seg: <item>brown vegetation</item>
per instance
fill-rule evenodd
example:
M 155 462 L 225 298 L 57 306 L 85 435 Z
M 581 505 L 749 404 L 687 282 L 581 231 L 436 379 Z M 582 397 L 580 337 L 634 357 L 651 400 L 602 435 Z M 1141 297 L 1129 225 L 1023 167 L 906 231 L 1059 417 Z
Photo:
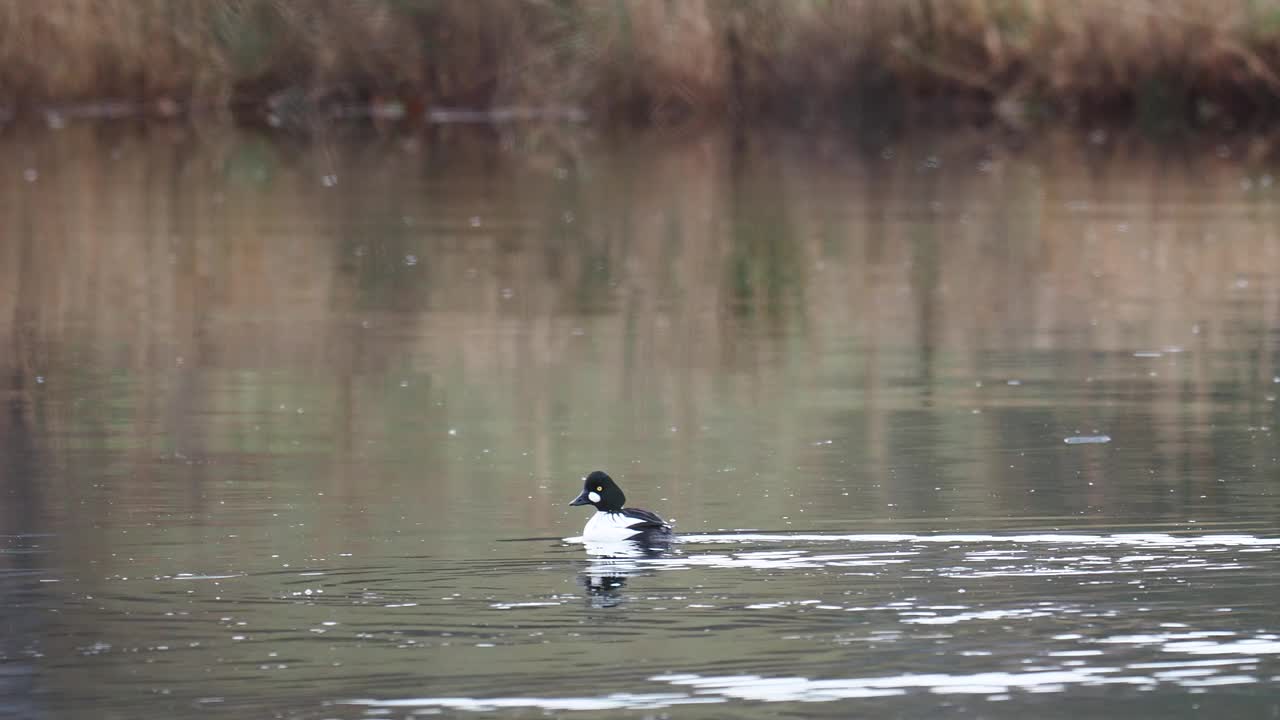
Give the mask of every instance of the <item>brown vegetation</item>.
M 1088 0 L 1070 3 L 1045 0 L 682 0 L 674 3 L 655 0 L 204 0 L 4 0 L 0 5 L 0 102 L 23 111 L 117 101 L 112 107 L 168 114 L 191 108 L 236 108 L 281 114 L 339 107 L 395 117 L 420 117 L 431 108 L 581 108 L 594 116 L 645 122 L 723 115 L 817 119 L 872 112 L 895 114 L 938 98 L 1018 122 L 1044 115 L 1072 117 L 1115 113 L 1140 120 L 1209 123 L 1273 112 L 1280 87 L 1280 0 Z

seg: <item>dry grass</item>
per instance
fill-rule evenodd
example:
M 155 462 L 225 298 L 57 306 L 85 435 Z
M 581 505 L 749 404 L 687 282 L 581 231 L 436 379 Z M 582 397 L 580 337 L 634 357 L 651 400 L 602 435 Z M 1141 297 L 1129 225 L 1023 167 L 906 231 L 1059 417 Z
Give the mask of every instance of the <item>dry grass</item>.
M 1280 0 L 828 0 L 616 0 L 42 0 L 0 0 L 0 102 L 23 108 L 111 99 L 195 106 L 260 105 L 268 98 L 313 102 L 366 103 L 394 100 L 412 115 L 427 107 L 575 106 L 603 115 L 651 122 L 729 113 L 754 117 L 768 114 L 820 116 L 936 98 L 971 100 L 1015 120 L 1040 109 L 1067 114 L 1117 110 L 1137 115 L 1164 113 L 1199 120 L 1271 110 L 1280 91 Z

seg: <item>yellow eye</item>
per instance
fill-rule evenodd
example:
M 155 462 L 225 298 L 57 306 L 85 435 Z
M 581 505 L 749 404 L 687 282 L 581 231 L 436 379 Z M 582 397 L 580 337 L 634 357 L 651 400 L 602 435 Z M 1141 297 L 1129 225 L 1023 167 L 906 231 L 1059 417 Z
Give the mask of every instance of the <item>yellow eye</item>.
M 602 491 L 602 486 L 597 486 L 596 489 L 597 493 L 598 492 Z

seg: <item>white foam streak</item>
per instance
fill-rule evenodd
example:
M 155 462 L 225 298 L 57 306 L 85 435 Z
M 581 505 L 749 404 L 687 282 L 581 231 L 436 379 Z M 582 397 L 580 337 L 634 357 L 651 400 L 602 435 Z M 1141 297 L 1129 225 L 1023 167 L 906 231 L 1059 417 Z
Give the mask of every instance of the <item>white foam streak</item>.
M 1163 533 L 1117 533 L 1111 534 L 1053 533 L 1004 535 L 994 534 L 882 534 L 758 533 L 745 532 L 718 534 L 688 534 L 679 536 L 683 543 L 795 542 L 810 542 L 956 544 L 1017 544 L 1157 548 L 1226 547 L 1247 547 L 1280 548 L 1280 537 L 1259 537 L 1250 535 L 1222 534 L 1191 536 L 1180 536 Z
M 1053 608 L 1021 608 L 1023 609 L 977 611 L 944 616 L 916 617 L 909 617 L 899 620 L 905 624 L 947 625 L 976 620 L 1003 620 L 1040 618 L 1052 616 L 1061 610 Z
M 1217 675 L 1217 668 L 1245 664 L 1243 659 L 1131 664 L 1125 667 L 1078 667 L 1029 670 L 1025 672 L 984 672 L 968 674 L 926 673 L 854 678 L 814 679 L 797 676 L 767 677 L 752 674 L 705 676 L 694 673 L 670 673 L 651 676 L 647 680 L 681 688 L 690 688 L 693 692 L 627 693 L 580 697 L 502 697 L 490 698 L 436 697 L 346 700 L 341 703 L 385 710 L 400 708 L 441 708 L 463 711 L 487 712 L 516 708 L 532 708 L 548 711 L 650 710 L 688 704 L 719 703 L 735 700 L 766 702 L 828 702 L 838 700 L 902 695 L 917 690 L 942 695 L 984 695 L 999 699 L 1014 691 L 1038 694 L 1066 692 L 1070 687 L 1098 687 L 1110 685 L 1130 685 L 1149 689 L 1167 682 L 1188 688 L 1258 683 L 1261 678 L 1241 673 Z M 1202 643 L 1226 651 L 1250 649 L 1256 652 L 1280 652 L 1264 647 L 1270 638 L 1259 638 L 1224 644 Z M 1097 651 L 1079 651 L 1060 655 L 1080 656 Z M 1136 670 L 1159 670 L 1152 674 L 1132 674 Z
M 618 693 L 605 696 L 587 697 L 551 697 L 547 698 L 527 697 L 474 698 L 458 697 L 432 697 L 379 700 L 375 699 L 356 699 L 341 701 L 341 704 L 387 709 L 398 708 L 446 708 L 456 710 L 480 712 L 517 708 L 534 708 L 550 711 L 583 711 L 657 709 L 675 705 L 725 702 L 723 698 L 707 697 L 693 697 L 686 694 L 664 693 L 640 694 Z
M 1196 655 L 1210 655 L 1233 654 L 1258 655 L 1280 654 L 1280 641 L 1257 638 L 1249 638 L 1227 643 L 1217 643 L 1210 641 L 1189 641 L 1168 643 L 1161 649 L 1165 652 L 1175 652 Z
M 658 675 L 649 679 L 679 686 L 693 686 L 700 694 L 713 694 L 735 699 L 771 702 L 818 702 L 842 699 L 902 694 L 909 690 L 925 690 L 937 694 L 997 694 L 1017 690 L 1029 692 L 1056 692 L 1069 685 L 1114 684 L 1152 685 L 1158 682 L 1152 678 L 1132 676 L 1114 676 L 1120 668 L 1096 667 L 1019 673 L 991 672 L 962 675 L 935 673 L 859 678 L 816 680 L 800 677 L 763 678 L 752 675 L 704 677 L 693 674 Z

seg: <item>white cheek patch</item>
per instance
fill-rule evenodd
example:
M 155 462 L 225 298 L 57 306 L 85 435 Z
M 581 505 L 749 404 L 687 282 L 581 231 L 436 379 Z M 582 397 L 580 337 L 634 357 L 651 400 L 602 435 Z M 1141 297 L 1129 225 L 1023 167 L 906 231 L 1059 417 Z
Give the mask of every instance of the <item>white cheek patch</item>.
M 597 503 L 601 501 L 601 496 L 593 491 L 588 493 L 588 499 L 593 503 Z

